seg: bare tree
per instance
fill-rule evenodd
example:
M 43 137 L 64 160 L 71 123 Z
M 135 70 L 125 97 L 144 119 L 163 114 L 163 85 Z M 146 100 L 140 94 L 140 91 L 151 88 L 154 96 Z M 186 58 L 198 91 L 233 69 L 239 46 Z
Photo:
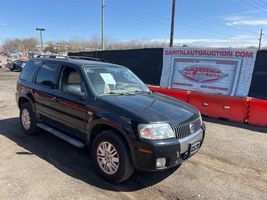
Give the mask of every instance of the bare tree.
M 24 49 L 31 51 L 35 51 L 37 47 L 38 43 L 38 40 L 35 38 L 25 38 L 27 39 L 23 39 L 21 42 L 23 46 Z
M 71 51 L 96 51 L 101 49 L 101 39 L 97 36 L 93 36 L 88 40 L 84 40 L 74 39 L 67 41 L 62 40 L 60 41 L 51 41 L 47 42 L 46 47 L 44 50 L 45 52 L 60 53 Z M 139 48 L 150 48 L 163 47 L 167 47 L 168 45 L 167 41 L 161 40 L 150 40 L 146 39 L 138 40 L 123 41 L 115 40 L 110 38 L 106 38 L 104 42 L 105 44 L 106 50 L 134 49 Z M 37 52 L 38 50 L 37 46 L 39 41 L 35 38 L 27 38 L 25 39 L 9 39 L 4 42 L 3 49 L 7 51 L 24 51 L 22 50 L 28 51 Z
M 13 40 L 8 39 L 4 42 L 3 49 L 6 51 L 11 51 L 20 50 L 21 46 L 21 40 L 19 39 L 11 39 Z
M 32 38 L 20 39 L 17 38 L 13 39 L 8 39 L 4 42 L 3 49 L 6 51 L 21 51 L 25 50 L 30 51 L 35 51 L 37 47 L 38 41 L 36 38 Z

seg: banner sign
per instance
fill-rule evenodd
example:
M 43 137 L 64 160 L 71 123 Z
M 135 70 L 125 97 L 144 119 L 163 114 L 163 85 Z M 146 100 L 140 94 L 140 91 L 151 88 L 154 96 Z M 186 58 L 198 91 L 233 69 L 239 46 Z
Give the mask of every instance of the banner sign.
M 198 91 L 233 96 L 247 96 L 249 91 L 256 57 L 256 51 L 250 50 L 217 49 L 206 49 L 172 48 L 165 48 L 163 54 L 163 65 L 160 85 L 169 88 L 176 88 L 194 91 Z

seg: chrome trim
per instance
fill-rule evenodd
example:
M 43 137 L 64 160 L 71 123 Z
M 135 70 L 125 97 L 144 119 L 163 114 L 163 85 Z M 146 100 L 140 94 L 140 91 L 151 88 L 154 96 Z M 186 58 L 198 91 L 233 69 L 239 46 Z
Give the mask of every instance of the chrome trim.
M 186 122 L 172 127 L 174 132 L 175 132 L 177 139 L 181 139 L 186 137 L 192 134 L 190 129 L 190 125 L 193 125 L 195 130 L 196 131 L 200 129 L 201 129 L 201 119 L 202 118 L 198 117 L 197 118 L 191 121 L 188 121 Z
M 194 133 L 184 138 L 178 140 L 180 144 L 180 154 L 187 152 L 189 149 L 189 145 L 193 143 L 198 141 L 202 141 L 203 139 L 203 130 L 202 128 L 200 129 Z

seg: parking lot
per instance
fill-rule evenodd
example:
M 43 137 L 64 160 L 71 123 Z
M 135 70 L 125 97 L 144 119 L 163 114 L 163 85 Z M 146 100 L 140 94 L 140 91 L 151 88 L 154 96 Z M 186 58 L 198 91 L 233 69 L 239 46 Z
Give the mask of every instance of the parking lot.
M 160 173 L 135 172 L 129 181 L 118 185 L 108 183 L 96 175 L 91 165 L 88 150 L 84 149 L 78 149 L 45 132 L 32 136 L 24 135 L 19 124 L 19 114 L 15 100 L 16 80 L 19 74 L 15 72 L 0 72 L 0 199 L 7 199 L 119 199 L 245 199 L 266 199 L 267 193 L 267 128 L 253 126 L 205 118 L 207 129 L 206 137 L 200 152 L 186 162 L 176 171 L 172 170 Z

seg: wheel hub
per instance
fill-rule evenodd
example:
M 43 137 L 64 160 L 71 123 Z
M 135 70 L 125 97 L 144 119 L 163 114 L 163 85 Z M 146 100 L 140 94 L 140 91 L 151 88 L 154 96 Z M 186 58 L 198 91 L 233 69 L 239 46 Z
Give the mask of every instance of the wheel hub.
M 107 142 L 103 142 L 101 143 L 100 143 L 97 149 L 97 160 L 100 167 L 104 172 L 108 174 L 115 174 L 119 167 L 119 157 L 118 153 L 116 149 L 111 143 Z
M 28 110 L 24 108 L 22 111 L 21 119 L 23 127 L 26 129 L 29 129 L 31 125 L 31 121 L 30 114 Z

